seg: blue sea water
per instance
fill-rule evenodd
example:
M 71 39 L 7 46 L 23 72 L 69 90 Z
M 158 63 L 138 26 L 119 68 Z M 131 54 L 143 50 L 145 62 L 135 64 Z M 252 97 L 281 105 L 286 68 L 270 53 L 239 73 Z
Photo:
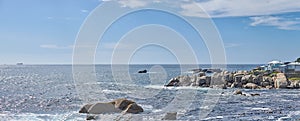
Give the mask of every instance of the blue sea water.
M 300 97 L 299 90 L 271 89 L 273 90 L 249 90 L 243 89 L 242 91 L 248 93 L 258 93 L 262 96 L 240 96 L 232 95 L 233 89 L 228 89 L 224 90 L 207 88 L 185 87 L 176 87 L 166 88 L 162 86 L 170 79 L 179 75 L 186 74 L 190 74 L 189 70 L 194 69 L 198 66 L 201 68 L 210 68 L 211 65 L 146 65 L 129 65 L 127 70 L 126 65 L 113 65 L 113 70 L 111 65 L 96 65 L 94 70 L 84 70 L 74 73 L 72 70 L 72 65 L 24 65 L 20 66 L 10 65 L 0 65 L 0 120 L 18 120 L 22 121 L 27 120 L 85 120 L 86 115 L 77 113 L 81 106 L 87 103 L 106 101 L 110 101 L 117 98 L 126 98 L 134 100 L 145 109 L 145 112 L 138 114 L 128 114 L 124 115 L 118 114 L 107 114 L 99 115 L 99 120 L 159 120 L 168 112 L 177 112 L 179 120 L 300 120 Z M 249 70 L 261 65 L 227 65 L 226 70 L 232 71 L 243 70 Z M 79 73 L 84 74 L 94 74 L 96 78 L 96 83 L 89 77 L 85 77 L 81 80 L 77 80 L 73 77 Z M 139 74 L 137 71 L 147 69 L 149 72 L 145 74 Z M 78 88 L 79 85 L 85 88 Z M 131 76 L 128 79 L 127 75 Z

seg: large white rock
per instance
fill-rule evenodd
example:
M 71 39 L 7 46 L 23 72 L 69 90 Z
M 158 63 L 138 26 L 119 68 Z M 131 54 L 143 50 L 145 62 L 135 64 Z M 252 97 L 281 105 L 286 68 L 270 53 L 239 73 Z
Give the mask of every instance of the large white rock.
M 286 88 L 289 84 L 289 83 L 284 73 L 278 73 L 277 72 L 276 77 L 274 81 L 274 87 L 277 88 Z
M 138 113 L 143 112 L 143 108 L 135 103 L 134 101 L 128 100 L 124 98 L 120 98 L 122 99 L 117 99 L 111 102 L 105 103 L 104 103 L 88 104 L 84 105 L 80 110 L 79 113 L 97 114 L 117 113 L 122 113 L 120 112 L 129 113 Z
M 88 113 L 93 114 L 99 114 L 114 113 L 119 113 L 123 111 L 117 108 L 115 108 L 115 105 L 111 103 L 97 103 L 93 105 L 89 108 Z

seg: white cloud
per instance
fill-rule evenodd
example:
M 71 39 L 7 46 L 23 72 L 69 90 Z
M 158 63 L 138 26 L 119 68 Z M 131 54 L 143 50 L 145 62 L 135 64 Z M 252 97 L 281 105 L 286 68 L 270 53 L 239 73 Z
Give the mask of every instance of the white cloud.
M 60 46 L 52 44 L 43 44 L 45 45 L 40 45 L 41 48 L 52 49 L 72 49 L 73 47 L 73 45 L 65 46 Z
M 288 30 L 300 30 L 300 23 L 299 18 L 292 18 L 294 19 L 280 17 L 268 16 L 259 16 L 257 17 L 251 17 L 252 23 L 249 24 L 252 26 L 273 26 L 279 29 Z
M 90 12 L 88 10 L 82 9 L 81 12 L 85 13 Z
M 150 3 L 152 3 L 151 0 L 120 0 L 117 2 L 123 6 L 121 7 L 128 7 L 132 8 L 143 7 L 149 4 Z
M 203 0 L 194 2 L 194 0 L 183 0 L 174 2 L 174 0 L 157 0 L 153 1 L 149 0 L 119 0 L 118 3 L 123 7 L 137 8 L 140 7 L 150 6 L 156 3 L 163 4 L 167 7 L 173 7 L 178 8 L 178 12 L 185 16 L 196 17 L 208 17 L 204 14 L 203 10 L 207 12 L 211 17 L 222 17 L 243 16 L 254 16 L 267 15 L 283 13 L 292 12 L 300 12 L 300 1 L 294 0 Z

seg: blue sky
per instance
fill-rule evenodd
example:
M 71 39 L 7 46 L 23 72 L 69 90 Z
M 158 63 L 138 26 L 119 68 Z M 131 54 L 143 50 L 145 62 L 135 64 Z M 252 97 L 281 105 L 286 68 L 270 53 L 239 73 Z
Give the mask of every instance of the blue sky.
M 187 0 L 176 3 L 167 0 L 163 2 L 159 0 L 149 1 L 126 0 L 120 1 L 108 1 L 117 3 L 122 7 L 135 8 L 139 7 L 141 8 L 153 5 L 165 4 L 170 7 L 176 8 L 182 16 L 198 19 L 206 19 L 204 13 L 199 12 L 192 4 L 200 5 L 209 15 L 212 19 L 222 38 L 225 48 L 227 62 L 235 64 L 252 63 L 265 63 L 270 60 L 277 59 L 284 61 L 291 61 L 300 56 L 300 33 L 300 2 L 293 0 L 278 0 L 274 1 L 260 0 L 231 1 L 215 0 L 197 0 L 193 3 Z M 80 28 L 90 13 L 98 6 L 102 4 L 102 1 L 96 0 L 46 0 L 42 1 L 36 0 L 0 0 L 0 34 L 0 64 L 14 64 L 18 62 L 23 62 L 27 64 L 72 64 L 73 46 Z M 163 25 L 171 28 L 183 35 L 190 44 L 195 52 L 199 63 L 210 63 L 210 57 L 207 49 L 202 39 L 181 19 L 171 14 L 146 10 L 127 15 L 114 23 L 107 31 L 100 42 L 97 49 L 95 63 L 110 63 L 113 50 L 115 46 L 126 33 L 137 27 L 147 24 L 152 24 Z M 177 63 L 176 56 L 165 49 L 157 46 L 145 46 L 137 51 L 132 57 L 130 63 Z M 123 50 L 132 47 L 132 43 L 125 43 Z M 152 38 L 145 33 L 139 36 L 146 38 Z M 173 39 L 163 36 L 162 32 L 161 39 Z M 113 9 L 106 12 L 114 12 Z M 169 41 L 175 45 L 176 42 Z M 177 45 L 179 50 L 181 45 Z

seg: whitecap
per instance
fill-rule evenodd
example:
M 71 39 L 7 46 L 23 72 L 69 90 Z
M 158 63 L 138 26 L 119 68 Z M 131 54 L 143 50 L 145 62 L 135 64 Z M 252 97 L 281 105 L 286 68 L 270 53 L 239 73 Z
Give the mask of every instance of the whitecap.
M 251 108 L 251 110 L 258 111 L 273 111 L 269 108 Z
M 217 116 L 215 117 L 209 117 L 204 119 L 204 120 L 208 120 L 219 119 L 223 119 L 225 117 L 221 116 Z

